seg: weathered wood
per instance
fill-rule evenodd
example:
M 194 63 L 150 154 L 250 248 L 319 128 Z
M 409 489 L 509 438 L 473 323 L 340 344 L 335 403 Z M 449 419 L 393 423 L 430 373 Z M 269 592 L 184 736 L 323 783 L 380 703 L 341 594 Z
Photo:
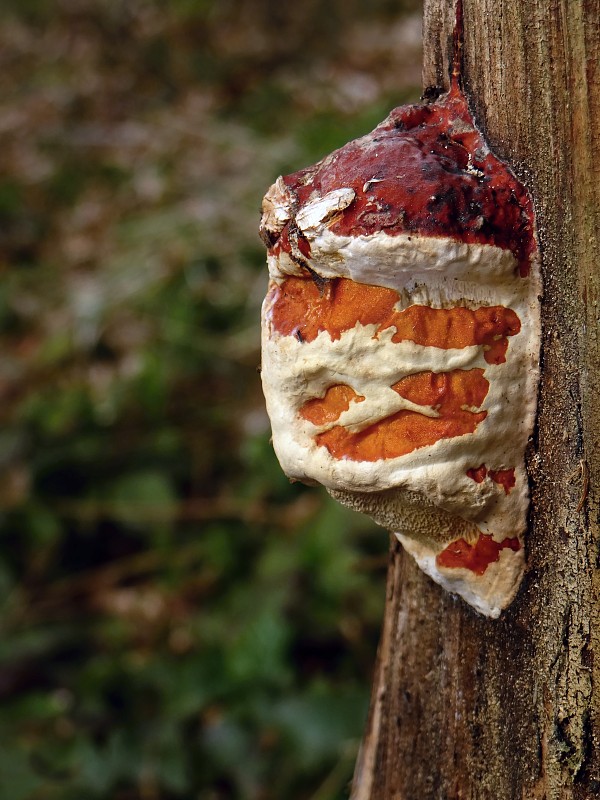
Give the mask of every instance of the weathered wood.
M 600 247 L 600 0 L 464 0 L 464 87 L 476 117 L 491 146 L 530 188 L 536 204 L 544 275 L 542 379 L 538 427 L 529 459 L 533 501 L 528 546 L 528 571 L 517 599 L 497 622 L 485 619 L 429 581 L 395 543 L 391 548 L 386 612 L 369 720 L 354 780 L 352 800 L 556 800 L 600 798 L 600 580 L 598 551 L 600 496 L 600 357 L 599 322 Z M 454 0 L 425 0 L 424 85 L 447 87 L 454 13 Z

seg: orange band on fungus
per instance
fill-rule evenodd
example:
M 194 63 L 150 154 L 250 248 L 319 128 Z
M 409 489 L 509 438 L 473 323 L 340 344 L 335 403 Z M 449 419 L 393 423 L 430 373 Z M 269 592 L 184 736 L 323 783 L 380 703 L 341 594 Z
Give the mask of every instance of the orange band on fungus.
M 340 425 L 315 436 L 317 444 L 324 446 L 334 458 L 346 458 L 357 461 L 373 461 L 399 457 L 422 447 L 434 444 L 441 439 L 448 439 L 474 432 L 488 412 L 482 411 L 477 413 L 464 408 L 477 408 L 483 401 L 490 386 L 481 369 L 457 370 L 447 373 L 421 372 L 406 377 L 391 387 L 403 397 L 418 404 L 433 407 L 438 413 L 439 417 L 429 417 L 414 411 L 401 411 L 375 423 L 360 432 L 352 432 Z
M 472 546 L 462 538 L 449 544 L 436 558 L 436 566 L 447 568 L 465 568 L 480 576 L 484 574 L 488 566 L 499 559 L 501 550 L 507 548 L 515 552 L 519 551 L 521 546 L 518 537 L 506 538 L 501 542 L 495 542 L 491 535 L 481 534 L 478 539 Z
M 466 475 L 477 483 L 482 483 L 487 475 L 487 469 L 485 464 L 481 464 L 478 468 L 471 468 L 466 471 Z
M 359 395 L 348 385 L 340 384 L 329 387 L 324 397 L 311 400 L 304 404 L 300 411 L 300 416 L 316 425 L 320 425 L 332 422 L 338 419 L 340 415 L 350 407 L 351 402 L 361 402 L 365 400 L 364 396 Z
M 464 411 L 466 407 L 476 409 L 481 406 L 489 390 L 489 382 L 484 376 L 484 370 L 477 368 L 469 370 L 455 370 L 448 372 L 437 373 L 429 371 L 411 374 L 402 379 L 390 387 L 404 398 L 414 403 L 425 406 L 429 406 L 437 410 L 442 414 L 449 415 Z
M 466 471 L 467 476 L 476 482 L 481 484 L 487 475 L 497 484 L 503 487 L 505 494 L 508 495 L 516 483 L 515 472 L 514 468 L 503 470 L 487 470 L 485 463 L 476 468 L 471 468 Z
M 509 494 L 511 490 L 516 484 L 515 469 L 511 468 L 511 469 L 493 471 L 495 470 L 489 470 L 489 475 L 492 480 L 503 487 L 505 494 Z
M 344 332 L 353 328 L 356 324 L 377 326 L 376 334 L 391 327 L 396 329 L 392 342 L 410 341 L 420 345 L 447 349 L 483 345 L 485 361 L 494 365 L 506 361 L 507 338 L 520 332 L 520 321 L 514 310 L 501 306 L 484 306 L 474 310 L 462 306 L 446 309 L 436 309 L 420 305 L 413 305 L 401 311 L 393 310 L 400 298 L 395 290 L 355 282 L 345 278 L 317 281 L 301 277 L 289 277 L 279 286 L 275 286 L 271 291 L 273 302 L 272 319 L 275 330 L 284 335 L 296 334 L 301 341 L 312 342 L 322 330 L 328 332 L 332 340 L 338 340 Z

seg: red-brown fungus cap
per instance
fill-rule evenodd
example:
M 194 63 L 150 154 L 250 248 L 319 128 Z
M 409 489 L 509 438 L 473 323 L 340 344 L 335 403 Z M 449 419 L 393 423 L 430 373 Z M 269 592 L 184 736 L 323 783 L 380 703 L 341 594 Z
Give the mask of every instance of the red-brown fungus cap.
M 292 197 L 295 215 L 307 202 L 312 202 L 336 189 L 349 188 L 355 191 L 355 199 L 329 221 L 329 228 L 333 233 L 345 236 L 367 235 L 382 231 L 390 236 L 413 233 L 433 237 L 448 237 L 468 243 L 488 244 L 510 250 L 518 261 L 520 276 L 528 275 L 531 255 L 535 249 L 532 203 L 527 191 L 503 162 L 491 153 L 476 127 L 460 88 L 455 84 L 451 91 L 436 103 L 405 106 L 396 109 L 367 136 L 351 142 L 313 166 L 299 171 L 282 179 Z M 296 224 L 293 218 L 275 230 L 264 225 L 262 234 L 272 251 L 289 250 L 289 237 Z M 308 243 L 300 236 L 299 242 L 309 254 Z

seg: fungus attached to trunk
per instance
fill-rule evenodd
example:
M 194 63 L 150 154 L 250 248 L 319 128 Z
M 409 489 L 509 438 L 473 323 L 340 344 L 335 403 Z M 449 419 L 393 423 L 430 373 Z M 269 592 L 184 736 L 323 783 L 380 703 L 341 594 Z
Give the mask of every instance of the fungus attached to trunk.
M 439 584 L 460 595 L 481 613 L 494 617 L 514 598 L 523 571 L 528 489 L 523 453 L 533 427 L 538 376 L 540 279 L 532 203 L 526 189 L 484 143 L 456 80 L 450 92 L 437 101 L 398 108 L 370 134 L 341 148 L 314 166 L 277 180 L 264 199 L 261 233 L 268 248 L 270 286 L 263 308 L 263 384 L 273 431 L 273 444 L 284 471 L 293 479 L 322 484 L 341 502 L 365 512 L 393 531 L 422 568 Z

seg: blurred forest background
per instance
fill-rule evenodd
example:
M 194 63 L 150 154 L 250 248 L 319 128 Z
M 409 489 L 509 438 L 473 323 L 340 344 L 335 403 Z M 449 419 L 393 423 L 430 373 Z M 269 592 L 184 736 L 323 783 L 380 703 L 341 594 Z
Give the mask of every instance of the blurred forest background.
M 387 533 L 329 500 L 325 493 L 287 482 L 273 455 L 259 381 L 259 307 L 266 288 L 265 254 L 257 233 L 261 197 L 276 177 L 313 162 L 346 141 L 369 131 L 394 106 L 418 97 L 420 80 L 420 3 L 407 0 L 170 0 L 2 0 L 0 7 L 0 549 L 0 800 L 337 800 L 346 796 L 365 718 L 384 598 Z

